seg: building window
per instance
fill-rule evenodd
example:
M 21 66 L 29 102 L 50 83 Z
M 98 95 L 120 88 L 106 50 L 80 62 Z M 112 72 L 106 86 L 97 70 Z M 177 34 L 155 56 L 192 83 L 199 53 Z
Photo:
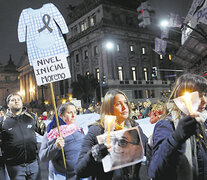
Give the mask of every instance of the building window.
M 94 46 L 94 55 L 97 55 L 98 53 L 98 47 L 96 46 Z
M 142 53 L 143 55 L 146 54 L 145 48 L 143 46 L 142 48 Z
M 78 65 L 79 61 L 79 54 L 76 54 L 76 62 Z
M 86 22 L 82 22 L 81 25 L 81 31 L 83 31 L 87 29 L 87 23 Z
M 120 50 L 120 45 L 118 43 L 116 46 L 117 52 L 121 51 Z
M 161 61 L 163 59 L 163 55 L 159 55 Z
M 147 81 L 148 81 L 148 72 L 147 68 L 143 68 L 144 74 L 144 80 Z
M 98 67 L 96 70 L 96 77 L 98 80 L 99 83 L 100 76 L 100 72 Z
M 143 97 L 143 91 L 141 90 L 136 90 L 134 91 L 135 99 L 142 99 Z
M 119 80 L 123 81 L 123 69 L 120 65 L 118 68 L 118 76 Z
M 82 23 L 81 26 L 81 31 L 82 31 L 86 30 L 84 28 L 84 23 Z
M 146 98 L 155 98 L 155 91 L 153 90 L 146 90 Z
M 146 95 L 146 98 L 149 98 L 149 91 L 147 90 L 145 91 Z
M 84 22 L 84 27 L 85 31 L 87 28 L 87 24 L 88 23 Z
M 132 67 L 131 70 L 132 68 L 132 77 L 133 81 L 134 81 L 138 80 L 136 78 L 136 67 Z
M 95 15 L 91 17 L 90 18 L 90 26 L 94 26 L 96 22 L 96 16 Z
M 88 57 L 88 51 L 86 49 L 84 52 L 85 59 L 89 58 Z
M 130 52 L 134 52 L 134 46 L 132 45 L 130 45 Z

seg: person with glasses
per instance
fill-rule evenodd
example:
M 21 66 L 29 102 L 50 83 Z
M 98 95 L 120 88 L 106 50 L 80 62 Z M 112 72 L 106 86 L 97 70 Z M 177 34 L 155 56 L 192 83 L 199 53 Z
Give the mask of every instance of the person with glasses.
M 61 105 L 58 110 L 58 115 L 60 127 L 60 131 L 61 137 L 59 137 L 55 115 L 51 123 L 47 127 L 47 131 L 45 134 L 40 148 L 39 155 L 41 161 L 49 162 L 49 175 L 48 180 L 74 180 L 78 179 L 74 171 L 74 167 L 78 158 L 82 142 L 84 136 L 83 132 L 75 123 L 77 118 L 77 114 L 76 107 L 73 103 L 69 102 Z M 62 147 L 65 155 L 66 164 L 66 168 L 65 170 L 62 153 Z
M 176 81 L 174 87 L 170 96 L 164 107 L 164 113 L 160 120 L 155 125 L 152 139 L 153 143 L 152 157 L 148 173 L 150 177 L 154 180 L 207 180 L 207 140 L 206 142 L 207 121 L 206 123 L 207 118 L 205 109 L 207 104 L 207 98 L 206 94 L 207 90 L 207 79 L 199 75 L 187 73 L 180 76 Z M 198 105 L 197 112 L 191 112 L 187 115 L 180 111 L 184 109 L 178 107 L 179 105 L 175 104 L 174 99 L 183 96 L 186 92 L 191 93 L 195 92 L 200 94 L 197 97 L 198 100 L 191 105 L 193 106 L 197 103 Z
M 133 130 L 128 130 L 124 132 L 121 132 L 124 134 L 117 134 L 110 138 L 112 146 L 113 146 L 111 150 L 110 149 L 110 154 L 112 161 L 112 167 L 114 167 L 131 163 L 135 162 L 143 158 L 143 151 L 139 136 L 138 131 L 135 129 L 131 129 Z
M 100 180 L 106 180 L 117 179 L 122 180 L 126 179 L 130 180 L 134 179 L 138 180 L 141 179 L 139 172 L 142 163 L 137 163 L 137 164 L 118 169 L 105 173 L 103 169 L 102 160 L 105 156 L 109 154 L 110 148 L 103 144 L 98 144 L 97 136 L 104 133 L 104 119 L 105 115 L 111 115 L 116 116 L 115 130 L 121 130 L 130 128 L 138 126 L 141 135 L 142 143 L 145 144 L 147 143 L 147 138 L 141 129 L 136 122 L 130 119 L 130 113 L 129 102 L 127 96 L 121 91 L 117 89 L 109 90 L 104 97 L 101 107 L 101 111 L 100 115 L 101 115 L 100 121 L 90 126 L 89 125 L 89 130 L 83 141 L 81 150 L 77 164 L 75 169 L 78 176 L 82 178 L 92 176 L 93 179 Z M 139 139 L 133 140 L 131 138 L 127 139 L 127 137 L 123 137 L 123 139 L 117 142 L 122 146 L 132 145 L 139 142 Z M 142 175 L 142 180 L 148 179 L 147 174 Z M 124 158 L 125 154 L 119 158 Z

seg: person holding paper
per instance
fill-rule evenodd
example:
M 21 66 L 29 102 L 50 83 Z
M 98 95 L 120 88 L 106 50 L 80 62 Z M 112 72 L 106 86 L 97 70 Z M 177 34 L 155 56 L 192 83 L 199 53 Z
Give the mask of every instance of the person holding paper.
M 107 145 L 109 143 L 103 144 L 98 144 L 97 136 L 105 133 L 104 132 L 108 133 L 104 127 L 110 128 L 105 123 L 105 116 L 116 116 L 115 125 L 115 130 L 120 130 L 138 126 L 143 144 L 147 143 L 147 137 L 143 133 L 143 132 L 136 122 L 130 119 L 130 111 L 128 98 L 126 96 L 123 92 L 117 89 L 109 90 L 104 97 L 101 107 L 101 119 L 96 123 L 90 126 L 88 133 L 85 137 L 83 141 L 81 150 L 77 164 L 75 169 L 78 176 L 83 178 L 91 176 L 97 180 L 101 180 L 101 179 L 105 180 L 118 179 L 120 180 L 125 179 L 133 179 L 140 180 L 139 171 L 141 164 L 142 163 L 138 163 L 124 168 L 117 169 L 113 171 L 108 172 L 104 173 L 103 166 L 101 161 L 109 152 L 111 147 Z M 149 179 L 146 176 L 145 179 Z
M 78 158 L 82 142 L 84 136 L 83 132 L 75 123 L 77 117 L 76 112 L 76 106 L 72 103 L 66 103 L 61 105 L 58 111 L 59 117 L 60 131 L 61 137 L 59 137 L 55 116 L 51 123 L 47 127 L 47 131 L 44 136 L 39 153 L 40 160 L 49 162 L 49 180 L 56 180 L 54 179 L 63 180 L 61 179 L 68 180 L 74 180 L 78 179 L 74 171 L 74 167 Z M 65 158 L 67 167 L 67 171 L 65 170 L 61 149 L 64 149 Z
M 201 116 L 205 110 L 207 101 L 206 90 L 207 92 L 207 79 L 201 76 L 194 74 L 184 74 L 177 79 L 168 101 L 166 102 L 164 114 L 155 126 L 153 134 L 153 154 L 148 173 L 153 180 L 201 180 L 207 179 L 207 153 L 206 132 L 207 125 L 205 116 Z M 185 107 L 175 103 L 177 98 L 184 101 Z M 191 95 L 185 100 L 183 98 L 187 91 Z M 194 98 L 192 94 L 198 94 Z M 186 114 L 183 112 L 189 112 Z

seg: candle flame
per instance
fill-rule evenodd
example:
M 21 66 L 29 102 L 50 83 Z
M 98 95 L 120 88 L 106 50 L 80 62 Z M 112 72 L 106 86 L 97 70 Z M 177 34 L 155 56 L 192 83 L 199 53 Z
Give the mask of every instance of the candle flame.
M 189 92 L 185 92 L 184 96 L 183 96 L 185 100 L 189 100 L 191 97 L 190 93 Z
M 186 107 L 191 115 L 193 112 L 191 100 L 191 93 L 187 92 L 186 91 L 183 97 L 185 102 Z

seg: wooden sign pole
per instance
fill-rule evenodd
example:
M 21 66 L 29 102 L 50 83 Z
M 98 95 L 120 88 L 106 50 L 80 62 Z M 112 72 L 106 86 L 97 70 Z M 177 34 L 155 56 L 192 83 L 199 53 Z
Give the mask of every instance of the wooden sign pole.
M 50 82 L 50 87 L 51 91 L 52 101 L 55 113 L 56 120 L 59 136 L 60 138 L 61 136 L 60 132 L 59 121 L 57 111 L 55 100 L 54 92 L 53 88 L 53 84 L 51 83 Z M 64 165 L 65 169 L 67 169 L 66 163 L 65 156 L 63 148 L 62 149 L 62 153 Z

